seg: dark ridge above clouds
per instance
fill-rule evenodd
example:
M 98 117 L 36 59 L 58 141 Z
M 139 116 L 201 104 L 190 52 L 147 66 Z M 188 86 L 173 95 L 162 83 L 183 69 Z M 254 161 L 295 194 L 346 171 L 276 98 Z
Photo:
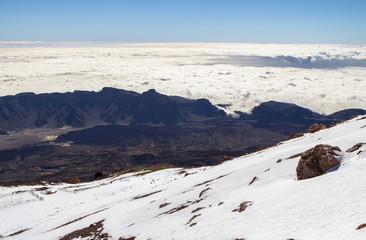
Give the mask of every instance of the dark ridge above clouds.
M 45 94 L 23 93 L 12 96 L 0 97 L 0 129 L 9 130 L 44 127 L 51 128 L 60 128 L 65 126 L 78 127 L 84 127 L 93 126 L 101 124 L 172 124 L 188 122 L 204 118 L 226 116 L 225 112 L 215 107 L 207 99 L 190 100 L 177 97 L 172 97 L 160 94 L 152 89 L 141 94 L 134 92 L 111 88 L 103 88 L 100 92 L 76 91 L 72 93 L 55 93 Z
M 135 92 L 107 87 L 98 92 L 88 91 L 78 91 L 63 93 L 36 94 L 32 93 L 21 93 L 14 96 L 0 97 L 0 131 L 19 130 L 29 128 L 61 128 L 65 126 L 78 127 L 90 127 L 102 124 L 121 124 L 125 125 L 136 124 L 170 125 L 180 123 L 187 123 L 210 118 L 217 118 L 228 117 L 224 111 L 211 104 L 207 99 L 192 100 L 175 96 L 168 96 L 157 93 L 153 88 L 141 94 Z M 357 114 L 365 114 L 363 109 L 348 109 L 326 116 L 315 113 L 308 109 L 300 107 L 294 104 L 270 101 L 261 104 L 253 109 L 251 114 L 238 112 L 241 120 L 252 120 L 264 122 L 269 122 L 273 121 L 301 123 L 322 122 L 329 123 L 343 120 Z

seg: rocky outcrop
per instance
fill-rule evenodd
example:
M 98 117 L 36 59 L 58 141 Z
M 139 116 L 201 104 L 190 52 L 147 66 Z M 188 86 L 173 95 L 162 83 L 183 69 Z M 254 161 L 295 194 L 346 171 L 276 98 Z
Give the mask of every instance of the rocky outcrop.
M 320 144 L 302 153 L 296 171 L 297 175 L 297 179 L 300 180 L 311 178 L 321 175 L 325 173 L 332 168 L 340 164 L 339 163 L 338 160 L 334 157 L 338 155 L 334 151 L 342 151 L 338 147 L 334 147 L 329 145 Z
M 312 133 L 316 132 L 320 130 L 326 129 L 326 125 L 322 124 L 315 123 L 309 127 L 306 131 L 305 133 Z
M 295 133 L 290 135 L 288 139 L 289 140 L 303 136 L 306 133 L 314 133 L 320 130 L 326 129 L 327 128 L 325 124 L 321 124 L 315 123 L 311 125 L 305 132 L 299 133 Z

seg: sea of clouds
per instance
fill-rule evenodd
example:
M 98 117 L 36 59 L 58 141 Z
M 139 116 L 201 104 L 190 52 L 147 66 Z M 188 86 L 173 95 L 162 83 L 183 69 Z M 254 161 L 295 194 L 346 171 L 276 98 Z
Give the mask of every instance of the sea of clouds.
M 212 103 L 228 105 L 227 112 L 241 111 L 248 112 L 254 107 L 262 102 L 271 100 L 289 102 L 326 114 L 347 108 L 366 108 L 366 46 L 356 45 L 308 45 L 264 44 L 192 43 L 125 43 L 55 43 L 33 42 L 0 42 L 0 96 L 13 95 L 22 92 L 46 93 L 51 92 L 64 92 L 78 90 L 91 90 L 98 91 L 104 87 L 112 87 L 142 92 L 152 88 L 163 94 L 181 96 L 194 99 L 207 97 Z

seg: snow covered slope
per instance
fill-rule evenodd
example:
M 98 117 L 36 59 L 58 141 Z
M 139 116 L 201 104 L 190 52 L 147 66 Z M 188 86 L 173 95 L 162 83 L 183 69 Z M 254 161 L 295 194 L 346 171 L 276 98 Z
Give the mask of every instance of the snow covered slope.
M 58 239 L 70 233 L 67 237 L 88 236 L 82 239 L 127 239 L 132 236 L 138 239 L 228 239 L 243 238 L 247 240 L 264 239 L 357 239 L 366 239 L 366 228 L 355 230 L 359 225 L 366 222 L 366 144 L 356 151 L 348 153 L 344 151 L 358 143 L 366 142 L 366 117 L 360 116 L 335 127 L 284 142 L 274 147 L 225 162 L 219 166 L 188 169 L 169 169 L 153 172 L 130 173 L 92 182 L 73 185 L 63 184 L 9 187 L 0 187 L 0 234 L 3 239 Z M 296 181 L 296 167 L 300 157 L 290 157 L 322 143 L 337 146 L 342 150 L 339 158 L 341 163 L 338 169 L 318 177 L 300 181 Z M 240 204 L 246 201 L 246 210 L 239 212 Z M 254 182 L 249 185 L 255 176 Z

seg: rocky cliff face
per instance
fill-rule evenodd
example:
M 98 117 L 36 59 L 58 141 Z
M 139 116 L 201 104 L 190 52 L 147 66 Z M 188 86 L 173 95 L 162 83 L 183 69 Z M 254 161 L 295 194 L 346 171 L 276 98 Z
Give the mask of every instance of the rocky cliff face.
M 171 124 L 191 121 L 202 118 L 224 116 L 226 115 L 223 111 L 216 108 L 207 100 L 202 99 L 196 100 L 181 99 L 160 94 L 153 89 L 141 94 L 112 88 L 103 88 L 100 92 L 77 91 L 70 93 L 58 93 L 44 94 L 24 93 L 13 96 L 8 96 L 0 98 L 0 129 L 7 130 L 30 128 L 46 127 L 51 128 L 67 126 L 76 127 L 84 127 L 93 126 L 101 124 L 136 123 Z

